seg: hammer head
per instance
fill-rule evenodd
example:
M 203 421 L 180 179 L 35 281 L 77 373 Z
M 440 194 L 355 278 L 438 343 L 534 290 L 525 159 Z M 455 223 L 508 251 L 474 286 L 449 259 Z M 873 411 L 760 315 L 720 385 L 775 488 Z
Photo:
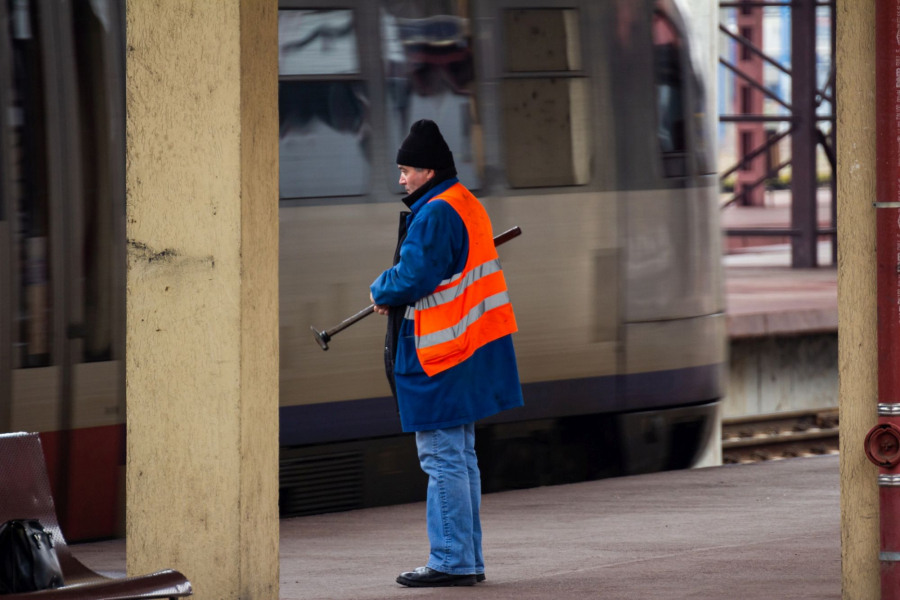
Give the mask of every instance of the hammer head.
M 315 327 L 311 326 L 311 329 L 314 334 L 316 340 L 320 347 L 325 351 L 329 349 L 328 345 L 328 341 L 330 341 L 330 336 L 325 332 L 320 332 L 315 329 Z

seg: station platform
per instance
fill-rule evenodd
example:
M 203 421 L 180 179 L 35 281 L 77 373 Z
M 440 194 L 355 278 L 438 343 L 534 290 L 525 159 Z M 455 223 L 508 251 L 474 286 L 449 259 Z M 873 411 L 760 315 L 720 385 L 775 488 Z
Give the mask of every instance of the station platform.
M 426 563 L 428 547 L 424 503 L 420 503 L 281 520 L 281 599 L 407 599 L 413 597 L 507 599 L 587 598 L 622 599 L 646 598 L 741 599 L 806 598 L 821 600 L 841 597 L 839 479 L 838 456 L 823 456 L 636 476 L 484 495 L 482 511 L 487 580 L 473 588 L 407 589 L 395 583 L 396 575 Z M 75 545 L 72 551 L 98 571 L 123 572 L 125 541 Z
M 837 331 L 837 271 L 832 262 L 831 240 L 825 236 L 819 241 L 817 261 L 820 267 L 815 269 L 791 269 L 790 247 L 787 238 L 749 237 L 729 237 L 725 239 L 726 253 L 724 257 L 728 332 L 731 338 L 738 338 L 832 333 Z M 766 192 L 767 205 L 763 207 L 727 207 L 721 214 L 723 228 L 761 228 L 790 226 L 790 193 L 786 191 Z M 818 204 L 819 224 L 823 227 L 830 226 L 830 191 L 824 189 L 819 192 Z
M 752 252 L 724 257 L 727 327 L 731 339 L 740 338 L 837 332 L 838 323 L 837 292 L 837 269 L 831 266 L 824 266 L 814 269 L 793 269 L 789 266 L 790 250 L 787 246 L 761 247 Z M 822 241 L 819 253 L 830 255 L 830 244 Z

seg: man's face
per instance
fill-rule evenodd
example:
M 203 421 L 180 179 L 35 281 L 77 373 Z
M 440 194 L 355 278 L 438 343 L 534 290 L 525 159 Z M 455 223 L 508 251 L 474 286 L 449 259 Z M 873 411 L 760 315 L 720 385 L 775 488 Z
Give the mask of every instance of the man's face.
M 402 165 L 398 165 L 400 172 L 400 177 L 399 182 L 405 189 L 407 194 L 411 194 L 422 186 L 434 176 L 434 170 L 430 169 L 418 169 L 411 167 Z

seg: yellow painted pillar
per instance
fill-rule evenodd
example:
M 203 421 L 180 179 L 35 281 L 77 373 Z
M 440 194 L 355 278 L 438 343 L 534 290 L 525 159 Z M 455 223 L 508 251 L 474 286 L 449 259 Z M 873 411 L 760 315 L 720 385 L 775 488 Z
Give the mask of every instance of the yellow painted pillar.
M 192 582 L 198 599 L 276 599 L 279 591 L 278 518 L 278 225 L 277 0 L 130 0 L 127 9 L 127 568 L 132 575 L 169 567 L 181 570 Z
M 866 459 L 863 450 L 864 437 L 877 420 L 877 365 L 875 216 L 872 204 L 875 199 L 875 0 L 837 0 L 837 56 L 838 244 L 839 254 L 838 277 L 840 403 L 840 451 L 842 576 L 843 599 L 870 599 L 880 597 L 879 562 L 879 536 L 877 468 Z

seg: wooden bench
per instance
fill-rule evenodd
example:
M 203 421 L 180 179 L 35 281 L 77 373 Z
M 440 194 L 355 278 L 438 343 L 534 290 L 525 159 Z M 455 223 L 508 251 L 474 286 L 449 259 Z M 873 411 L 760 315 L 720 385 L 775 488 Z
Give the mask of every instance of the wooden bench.
M 58 600 L 80 599 L 91 600 L 166 599 L 192 596 L 191 583 L 179 572 L 167 570 L 143 576 L 111 579 L 92 571 L 72 555 L 59 528 L 39 436 L 31 433 L 0 434 L 0 524 L 12 519 L 37 519 L 53 537 L 65 583 L 62 588 L 37 592 L 2 596 L 3 600 L 52 598 Z

